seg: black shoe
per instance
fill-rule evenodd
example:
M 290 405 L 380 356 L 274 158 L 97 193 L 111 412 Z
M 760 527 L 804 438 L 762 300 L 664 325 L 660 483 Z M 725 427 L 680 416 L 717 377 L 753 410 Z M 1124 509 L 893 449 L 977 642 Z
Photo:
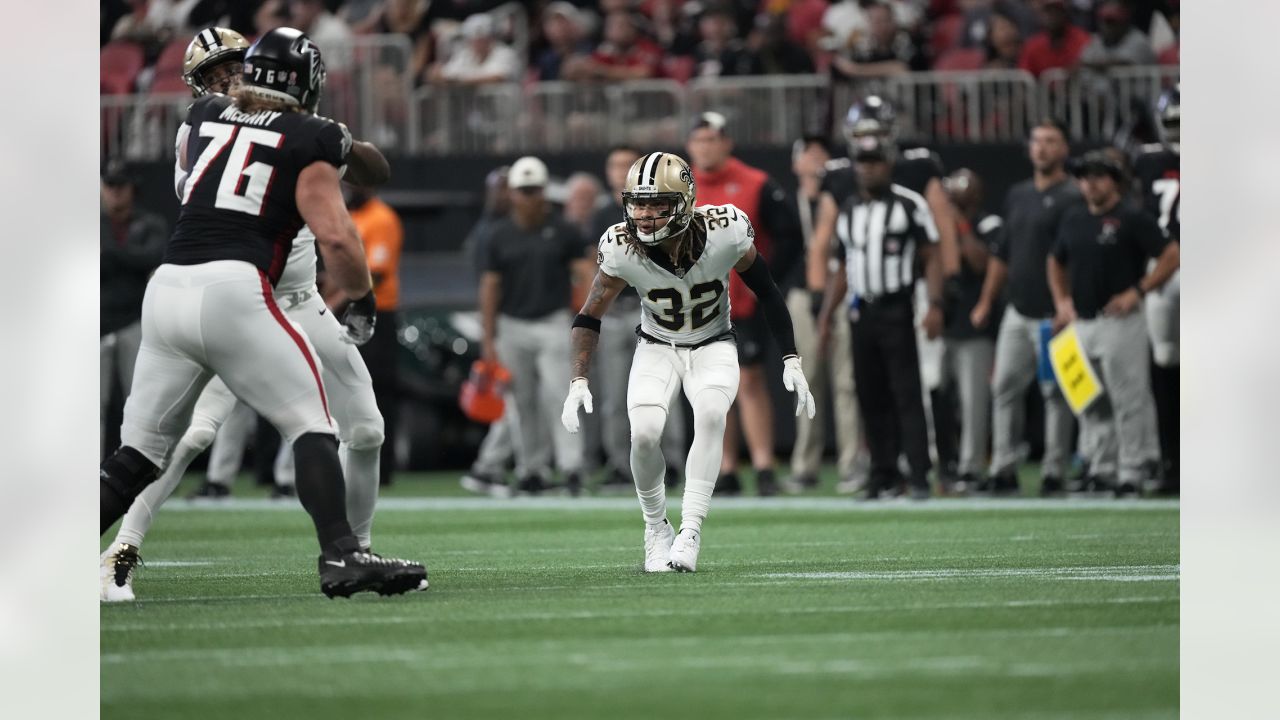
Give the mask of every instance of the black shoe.
M 536 496 L 548 489 L 548 485 L 540 475 L 535 474 L 524 477 L 520 480 L 516 488 L 518 493 Z
M 204 480 L 198 488 L 186 496 L 188 500 L 201 499 L 216 499 L 228 497 L 231 493 L 230 487 Z
M 775 475 L 774 470 L 770 468 L 758 471 L 756 475 L 757 493 L 760 497 L 769 497 L 778 495 L 778 485 Z
M 567 474 L 566 481 L 566 489 L 571 497 L 577 497 L 581 495 L 583 486 L 581 474 L 577 472 L 572 472 Z
M 1088 474 L 1083 478 L 1079 487 L 1079 492 L 1088 493 L 1111 492 L 1116 485 L 1110 477 L 1094 474 Z
M 739 496 L 742 492 L 742 487 L 741 482 L 736 473 L 731 472 L 720 475 L 717 481 L 713 494 L 723 496 Z
M 319 556 L 318 563 L 322 592 L 328 597 L 348 597 L 357 592 L 370 591 L 386 596 L 427 589 L 428 585 L 426 569 L 422 564 L 406 560 L 382 557 L 371 553 L 351 552 L 335 557 Z
M 991 481 L 992 487 L 991 491 L 994 496 L 1016 496 L 1020 494 L 1020 490 L 1017 476 L 1012 472 L 1006 472 L 998 473 Z
M 971 491 L 975 494 L 984 495 L 988 495 L 992 493 L 994 488 L 994 476 L 983 476 L 977 480 L 975 484 L 971 486 Z
M 914 483 L 910 485 L 909 496 L 912 500 L 928 500 L 931 496 L 931 488 L 927 481 L 919 484 Z
M 295 486 L 288 485 L 274 484 L 270 497 L 274 499 L 296 498 L 297 495 Z
M 1040 492 L 1040 497 L 1057 497 L 1065 495 L 1065 486 L 1062 479 L 1056 476 L 1050 475 L 1043 477 Z

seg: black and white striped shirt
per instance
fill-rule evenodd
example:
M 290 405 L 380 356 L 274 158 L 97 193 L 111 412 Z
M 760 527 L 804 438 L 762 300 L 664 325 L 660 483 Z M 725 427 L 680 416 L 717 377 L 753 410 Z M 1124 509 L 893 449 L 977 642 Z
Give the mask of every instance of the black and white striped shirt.
M 927 244 L 938 242 L 939 236 L 927 203 L 922 196 L 900 185 L 894 184 L 885 196 L 868 200 L 859 195 L 850 196 L 842 206 L 836 224 L 836 257 L 844 261 L 848 284 L 847 303 L 852 304 L 855 297 L 868 303 L 889 295 L 911 291 L 916 278 L 918 250 Z

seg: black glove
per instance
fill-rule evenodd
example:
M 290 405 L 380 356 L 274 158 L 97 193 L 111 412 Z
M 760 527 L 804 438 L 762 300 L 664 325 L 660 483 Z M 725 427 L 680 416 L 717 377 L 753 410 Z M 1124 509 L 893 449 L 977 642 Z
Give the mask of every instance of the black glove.
M 349 303 L 343 317 L 343 326 L 341 330 L 340 339 L 345 342 L 359 346 L 368 342 L 374 334 L 376 321 L 376 302 L 374 293 L 371 289 L 366 295 Z

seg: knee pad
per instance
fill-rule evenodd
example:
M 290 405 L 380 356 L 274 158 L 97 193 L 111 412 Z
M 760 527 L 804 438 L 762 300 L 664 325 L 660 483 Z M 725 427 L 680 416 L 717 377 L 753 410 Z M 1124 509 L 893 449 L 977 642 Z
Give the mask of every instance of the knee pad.
M 632 444 L 647 447 L 656 447 L 660 444 L 666 420 L 667 413 L 659 406 L 641 406 L 632 409 L 629 414 Z
M 182 441 L 199 451 L 203 451 L 210 447 L 214 440 L 216 435 L 216 427 L 208 424 L 196 422 L 192 424 L 184 435 Z
M 109 488 L 119 497 L 129 499 L 135 498 L 146 486 L 159 477 L 161 469 L 133 447 L 124 446 L 100 465 L 100 483 Z
M 371 422 L 362 422 L 353 426 L 349 432 L 343 434 L 347 436 L 342 440 L 351 450 L 368 450 L 380 448 L 385 441 L 384 424 L 380 421 L 375 423 Z
M 732 398 L 719 389 L 710 388 L 697 393 L 692 403 L 695 432 L 702 432 L 723 430 L 725 426 L 727 413 L 732 405 Z

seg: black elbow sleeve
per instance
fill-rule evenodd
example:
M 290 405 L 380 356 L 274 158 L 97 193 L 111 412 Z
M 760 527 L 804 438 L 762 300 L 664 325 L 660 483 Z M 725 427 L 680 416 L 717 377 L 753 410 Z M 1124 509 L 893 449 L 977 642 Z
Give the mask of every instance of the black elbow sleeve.
M 763 260 L 758 254 L 751 266 L 745 271 L 739 273 L 747 287 L 755 294 L 772 333 L 784 357 L 790 355 L 797 355 L 792 322 L 784 300 Z

